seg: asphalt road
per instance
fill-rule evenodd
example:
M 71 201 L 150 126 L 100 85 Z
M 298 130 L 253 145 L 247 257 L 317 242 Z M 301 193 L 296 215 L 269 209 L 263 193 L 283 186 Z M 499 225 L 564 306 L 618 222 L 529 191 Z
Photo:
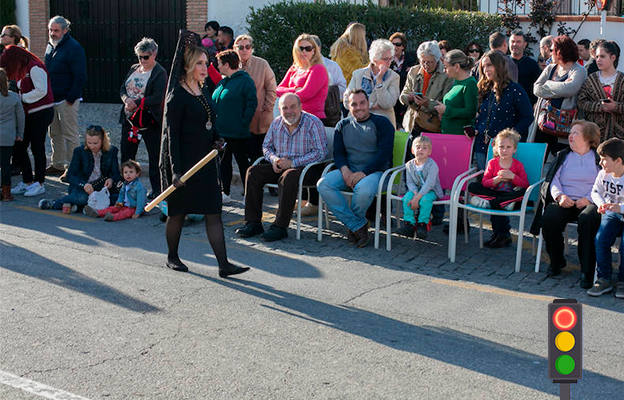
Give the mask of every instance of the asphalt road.
M 230 259 L 253 270 L 229 281 L 218 278 L 215 260 L 200 223 L 185 228 L 179 253 L 192 272 L 179 274 L 163 267 L 166 253 L 164 226 L 155 215 L 114 223 L 34 209 L 35 200 L 21 200 L 0 207 L 0 399 L 441 399 L 558 399 L 559 387 L 547 379 L 547 304 L 555 297 L 575 297 L 584 303 L 584 377 L 572 387 L 572 399 L 624 399 L 624 302 L 611 296 L 591 299 L 576 287 L 576 270 L 557 281 L 532 272 L 528 255 L 521 274 L 513 274 L 513 251 L 486 255 L 474 245 L 460 247 L 459 264 L 448 264 L 443 234 L 426 243 L 395 239 L 391 253 L 371 248 L 356 251 L 335 233 L 316 243 L 310 227 L 297 242 L 292 231 L 288 240 L 275 244 L 235 238 L 233 229 L 241 218 L 240 203 L 224 211 Z

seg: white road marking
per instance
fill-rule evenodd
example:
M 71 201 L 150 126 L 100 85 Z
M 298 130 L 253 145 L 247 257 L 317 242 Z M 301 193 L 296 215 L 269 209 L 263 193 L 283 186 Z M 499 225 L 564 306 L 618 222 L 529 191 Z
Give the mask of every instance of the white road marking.
M 37 382 L 0 370 L 0 383 L 9 386 L 49 399 L 56 400 L 89 400 L 87 398 L 45 385 L 41 383 Z

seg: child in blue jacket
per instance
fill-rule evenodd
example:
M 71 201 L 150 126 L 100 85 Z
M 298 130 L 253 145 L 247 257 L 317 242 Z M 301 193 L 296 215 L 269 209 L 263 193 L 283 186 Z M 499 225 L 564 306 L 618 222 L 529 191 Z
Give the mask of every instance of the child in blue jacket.
M 121 166 L 124 183 L 119 193 L 119 196 L 115 205 L 101 210 L 97 210 L 89 206 L 85 206 L 85 214 L 94 217 L 104 217 L 104 221 L 117 221 L 130 218 L 138 218 L 144 211 L 146 203 L 146 190 L 139 180 L 141 172 L 141 168 L 139 163 L 133 160 L 126 160 Z

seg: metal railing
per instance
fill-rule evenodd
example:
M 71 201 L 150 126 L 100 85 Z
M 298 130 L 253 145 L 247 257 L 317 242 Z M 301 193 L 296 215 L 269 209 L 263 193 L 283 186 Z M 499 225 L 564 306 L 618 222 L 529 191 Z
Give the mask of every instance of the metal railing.
M 556 9 L 556 15 L 582 15 L 588 11 L 589 7 L 585 0 L 559 0 Z M 498 0 L 481 0 L 480 9 L 481 11 L 489 13 L 497 13 L 502 8 L 504 8 L 504 1 Z M 522 5 L 518 6 L 516 2 L 507 2 L 511 5 L 516 15 L 528 15 L 531 9 L 529 3 L 531 3 L 527 0 Z M 621 15 L 624 11 L 623 6 L 624 0 L 612 0 L 609 9 L 607 10 L 609 15 Z M 599 15 L 600 13 L 595 6 L 590 10 L 589 15 Z

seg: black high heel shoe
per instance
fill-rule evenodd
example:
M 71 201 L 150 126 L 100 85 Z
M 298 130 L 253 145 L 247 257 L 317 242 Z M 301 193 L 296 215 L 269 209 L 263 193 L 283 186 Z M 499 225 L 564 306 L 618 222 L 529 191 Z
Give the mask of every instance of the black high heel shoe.
M 231 275 L 234 275 L 243 273 L 249 270 L 251 268 L 247 267 L 239 267 L 235 265 L 228 262 L 229 263 L 225 266 L 219 266 L 219 275 L 221 278 L 225 278 Z
M 166 264 L 167 267 L 175 271 L 183 272 L 187 272 L 188 271 L 188 267 L 178 258 L 172 259 L 173 258 L 168 258 Z

